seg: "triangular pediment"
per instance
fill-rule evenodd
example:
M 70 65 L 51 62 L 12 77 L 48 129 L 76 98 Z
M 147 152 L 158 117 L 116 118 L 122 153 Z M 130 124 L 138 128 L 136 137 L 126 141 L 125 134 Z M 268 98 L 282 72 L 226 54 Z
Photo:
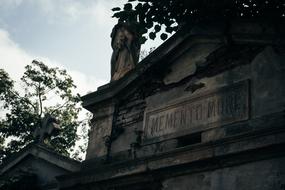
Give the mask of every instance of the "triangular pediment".
M 79 170 L 80 166 L 80 162 L 71 159 L 64 156 L 60 155 L 53 151 L 47 148 L 43 145 L 34 144 L 30 144 L 22 150 L 21 151 L 16 153 L 6 160 L 4 162 L 2 165 L 0 174 L 2 175 L 14 169 L 19 167 L 20 168 L 22 164 L 26 165 L 25 164 L 27 161 L 31 163 L 31 160 L 40 160 L 47 163 L 47 164 L 52 165 L 68 172 L 73 172 Z M 32 164 L 31 167 L 33 167 Z

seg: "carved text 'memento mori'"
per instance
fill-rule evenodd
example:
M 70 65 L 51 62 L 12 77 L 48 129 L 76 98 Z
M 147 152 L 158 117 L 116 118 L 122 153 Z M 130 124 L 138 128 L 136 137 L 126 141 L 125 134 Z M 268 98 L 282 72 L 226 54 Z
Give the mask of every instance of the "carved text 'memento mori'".
M 144 129 L 145 138 L 150 138 L 157 137 L 197 127 L 220 125 L 223 125 L 237 121 L 243 120 L 248 118 L 248 81 L 243 81 L 243 82 L 209 92 L 207 92 L 197 97 L 191 97 L 178 103 L 155 110 L 154 111 L 146 112 L 145 118 Z

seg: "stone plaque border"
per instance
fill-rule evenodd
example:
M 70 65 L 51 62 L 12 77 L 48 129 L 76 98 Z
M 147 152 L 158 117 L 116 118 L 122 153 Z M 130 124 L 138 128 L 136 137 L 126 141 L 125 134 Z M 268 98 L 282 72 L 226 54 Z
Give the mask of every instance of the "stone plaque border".
M 186 135 L 193 133 L 204 131 L 208 129 L 216 127 L 234 123 L 240 121 L 249 120 L 249 109 L 250 88 L 249 90 L 250 84 L 250 79 L 245 80 L 241 81 L 215 89 L 207 90 L 196 95 L 176 100 L 164 106 L 161 106 L 157 108 L 149 110 L 145 110 L 144 114 L 143 129 L 143 139 L 142 144 L 149 144 L 162 141 L 173 138 Z M 235 89 L 239 89 L 244 91 L 246 97 L 244 102 L 246 106 L 244 113 L 241 118 L 229 119 L 225 119 L 223 120 L 196 126 L 192 127 L 189 129 L 183 129 L 177 132 L 172 133 L 150 138 L 146 137 L 145 131 L 148 127 L 148 121 L 151 115 L 155 114 L 178 107 L 184 104 L 191 103 L 207 98 L 216 94 L 221 94 Z

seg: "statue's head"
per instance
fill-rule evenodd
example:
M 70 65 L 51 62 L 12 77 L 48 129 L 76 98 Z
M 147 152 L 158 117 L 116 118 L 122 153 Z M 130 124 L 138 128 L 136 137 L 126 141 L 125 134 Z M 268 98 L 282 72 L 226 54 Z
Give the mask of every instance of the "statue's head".
M 138 39 L 138 35 L 136 31 L 136 27 L 135 26 L 125 22 L 119 22 L 119 23 L 115 25 L 113 29 L 111 35 L 112 41 L 111 43 L 113 47 L 114 45 L 114 43 L 119 43 L 116 41 L 124 39 L 125 40 L 132 41 L 136 39 Z

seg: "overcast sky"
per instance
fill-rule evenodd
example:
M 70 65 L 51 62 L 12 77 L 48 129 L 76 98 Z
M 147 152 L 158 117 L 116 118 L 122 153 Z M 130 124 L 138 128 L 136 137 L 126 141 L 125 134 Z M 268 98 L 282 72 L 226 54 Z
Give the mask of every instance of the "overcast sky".
M 39 60 L 51 66 L 59 66 L 65 68 L 72 76 L 78 87 L 78 92 L 82 95 L 95 90 L 99 86 L 110 81 L 110 59 L 112 51 L 110 44 L 110 32 L 118 20 L 111 18 L 112 14 L 111 8 L 122 5 L 127 0 L 0 0 L 0 68 L 4 68 L 11 76 L 14 80 L 18 80 L 22 74 L 24 66 L 32 62 L 33 58 Z M 156 47 L 162 42 L 158 40 L 156 41 L 150 41 L 141 49 L 148 49 L 151 47 Z

